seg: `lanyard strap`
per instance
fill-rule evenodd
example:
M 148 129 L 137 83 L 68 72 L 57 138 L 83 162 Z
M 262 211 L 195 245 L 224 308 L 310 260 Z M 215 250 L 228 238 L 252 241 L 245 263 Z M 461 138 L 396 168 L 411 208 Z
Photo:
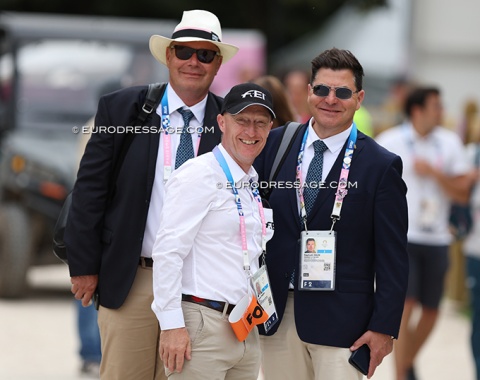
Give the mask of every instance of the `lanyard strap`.
M 226 176 L 234 195 L 240 222 L 240 229 L 244 269 L 250 277 L 250 262 L 248 252 L 246 226 L 244 214 L 239 194 L 234 182 L 233 177 L 226 161 L 217 145 L 212 152 L 219 163 Z M 266 243 L 266 229 L 264 212 L 261 198 L 258 189 L 253 188 L 252 193 L 258 204 L 262 227 L 262 250 L 265 251 Z
M 340 219 L 341 209 L 343 205 L 343 201 L 348 192 L 347 188 L 349 175 L 350 167 L 355 146 L 357 138 L 357 129 L 355 123 L 354 123 L 350 134 L 345 152 L 341 171 L 337 189 L 335 196 L 334 206 L 331 215 L 332 221 L 332 225 L 331 230 L 333 230 L 334 225 L 336 221 Z
M 337 189 L 335 196 L 335 200 L 331 216 L 333 222 L 331 229 L 332 231 L 336 221 L 340 219 L 340 215 L 344 197 L 345 197 L 348 191 L 347 188 L 349 172 L 356 141 L 357 139 L 357 128 L 355 123 L 353 123 L 346 148 Z M 307 231 L 307 223 L 306 225 L 307 218 L 303 193 L 304 182 L 302 184 L 302 177 L 301 168 L 309 129 L 308 127 L 303 137 L 297 160 L 296 175 L 296 182 L 301 184 L 298 187 L 298 194 L 300 202 L 301 217 L 305 227 L 305 231 Z
M 163 131 L 163 141 L 164 161 L 164 165 L 163 176 L 164 184 L 168 180 L 172 172 L 172 157 L 171 136 L 168 132 L 170 129 L 170 116 L 168 103 L 167 90 L 165 90 L 161 102 L 162 119 L 161 124 L 161 131 Z M 201 137 L 201 133 L 199 133 L 198 138 L 195 155 L 196 157 L 198 154 Z
M 411 153 L 412 157 L 417 157 L 415 146 L 415 142 L 414 138 L 415 132 L 413 126 L 409 128 L 407 123 L 404 123 L 402 127 L 406 138 L 407 146 Z M 442 168 L 442 150 L 439 141 L 432 136 L 431 137 L 433 146 L 435 150 L 435 164 L 437 168 Z

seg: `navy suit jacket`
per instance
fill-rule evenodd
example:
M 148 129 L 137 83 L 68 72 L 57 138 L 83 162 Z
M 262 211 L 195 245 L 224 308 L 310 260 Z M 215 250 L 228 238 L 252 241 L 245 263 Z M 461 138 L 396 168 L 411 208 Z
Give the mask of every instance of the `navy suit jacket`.
M 72 203 L 69 213 L 64 238 L 66 245 L 71 276 L 99 274 L 98 292 L 100 305 L 109 308 L 119 308 L 126 298 L 134 280 L 139 260 L 155 174 L 156 163 L 160 137 L 160 133 L 145 133 L 136 135 L 125 157 L 115 185 L 114 195 L 111 200 L 107 200 L 114 163 L 118 158 L 125 136 L 121 133 L 93 133 L 83 156 L 72 195 Z M 138 86 L 121 90 L 101 97 L 95 120 L 95 126 L 122 126 L 131 125 L 136 120 L 145 98 L 148 86 Z M 206 129 L 200 140 L 199 154 L 211 151 L 220 141 L 221 134 L 216 119 L 219 113 L 223 99 L 209 92 L 207 100 L 204 123 Z M 160 117 L 154 112 L 148 125 L 160 127 Z
M 336 222 L 334 229 L 337 233 L 336 278 L 335 291 L 294 291 L 295 323 L 299 337 L 303 342 L 338 347 L 350 347 L 367 329 L 397 337 L 399 329 L 407 286 L 408 271 L 406 186 L 402 178 L 402 162 L 400 158 L 385 149 L 359 131 L 348 180 L 357 186 L 349 188 L 341 212 L 341 219 Z M 275 232 L 267 247 L 266 261 L 275 303 L 281 323 L 287 300 L 290 276 L 294 268 L 297 276 L 299 272 L 300 233 L 303 229 L 300 223 L 296 189 L 277 188 L 272 191 L 269 200 L 273 213 Z M 334 201 L 335 185 L 339 178 L 346 145 L 345 144 L 326 179 L 325 187 L 332 183 L 332 188 L 321 188 L 311 212 L 307 219 L 308 230 L 329 230 L 332 224 L 331 215 Z M 271 131 L 265 148 L 255 163 L 260 179 L 267 181 L 281 138 L 281 127 Z M 307 127 L 306 123 L 301 128 L 284 163 L 279 172 L 276 182 L 295 181 L 297 158 L 303 136 Z M 278 323 L 267 335 L 273 334 L 278 328 Z

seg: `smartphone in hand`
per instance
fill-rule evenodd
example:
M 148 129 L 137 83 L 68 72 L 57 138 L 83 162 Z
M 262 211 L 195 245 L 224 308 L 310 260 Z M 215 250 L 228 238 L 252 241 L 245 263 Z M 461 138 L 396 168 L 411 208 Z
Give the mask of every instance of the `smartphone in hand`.
M 366 343 L 359 348 L 357 350 L 353 351 L 349 359 L 349 363 L 353 366 L 364 375 L 368 374 L 370 358 L 370 349 Z

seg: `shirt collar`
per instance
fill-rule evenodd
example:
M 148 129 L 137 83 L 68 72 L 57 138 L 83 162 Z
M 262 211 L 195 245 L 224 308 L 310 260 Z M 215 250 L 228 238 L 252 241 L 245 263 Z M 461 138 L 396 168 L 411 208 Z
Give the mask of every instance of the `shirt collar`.
M 426 141 L 435 140 L 439 129 L 438 127 L 435 127 L 431 132 L 424 136 L 420 135 L 416 130 L 411 123 L 412 122 L 405 122 L 403 126 L 408 134 L 409 134 L 414 141 Z
M 171 115 L 173 112 L 182 107 L 187 108 L 192 112 L 195 118 L 199 123 L 203 123 L 204 118 L 205 114 L 206 102 L 207 102 L 208 94 L 198 103 L 194 105 L 189 107 L 185 105 L 185 104 L 177 94 L 170 84 L 168 84 L 166 89 L 167 93 L 169 108 L 169 114 Z
M 308 135 L 305 147 L 306 149 L 310 147 L 316 140 L 320 140 L 324 142 L 330 152 L 334 154 L 338 152 L 343 147 L 351 132 L 353 124 L 347 129 L 333 136 L 329 137 L 325 139 L 320 139 L 316 133 L 313 128 L 312 123 L 313 118 L 309 121 L 308 131 Z
M 247 174 L 243 169 L 238 165 L 225 149 L 221 143 L 218 146 L 220 150 L 226 161 L 232 175 L 232 177 L 235 183 L 244 182 L 251 180 L 255 182 L 258 181 L 258 175 L 252 164 Z

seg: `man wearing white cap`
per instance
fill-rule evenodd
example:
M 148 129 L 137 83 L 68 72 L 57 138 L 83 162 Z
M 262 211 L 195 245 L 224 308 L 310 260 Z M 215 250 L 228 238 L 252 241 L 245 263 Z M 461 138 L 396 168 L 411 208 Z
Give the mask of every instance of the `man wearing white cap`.
M 150 306 L 153 300 L 152 279 L 152 249 L 165 203 L 164 187 L 172 171 L 192 157 L 211 151 L 220 140 L 217 119 L 223 100 L 208 90 L 221 65 L 234 56 L 239 48 L 222 42 L 222 33 L 219 21 L 214 14 L 201 10 L 185 11 L 171 38 L 155 35 L 150 38 L 150 49 L 154 57 L 169 68 L 169 82 L 163 86 L 160 104 L 148 122 L 150 130 L 174 130 L 180 133 L 150 133 L 136 134 L 126 153 L 113 184 L 111 178 L 125 139 L 125 134 L 108 132 L 94 134 L 86 147 L 74 189 L 65 236 L 73 293 L 86 307 L 95 292 L 98 296 L 99 310 L 98 318 L 102 344 L 101 378 L 109 379 L 148 380 L 166 378 L 158 352 L 159 324 Z M 129 88 L 106 95 L 100 99 L 95 121 L 96 126 L 129 126 L 139 113 L 147 92 L 147 86 Z
M 218 124 L 223 133 L 222 143 L 211 152 L 191 160 L 174 173 L 166 186 L 165 205 L 153 250 L 154 300 L 152 307 L 161 325 L 160 353 L 170 380 L 184 379 L 193 380 L 257 380 L 260 366 L 259 334 L 256 328 L 240 336 L 229 323 L 237 311 L 243 312 L 240 301 L 254 290 L 249 279 L 259 271 L 259 257 L 267 240 L 273 235 L 271 210 L 263 208 L 258 189 L 249 185 L 259 179 L 252 164 L 265 145 L 274 116 L 271 93 L 254 83 L 245 83 L 233 87 L 225 98 L 223 107 L 218 117 Z

